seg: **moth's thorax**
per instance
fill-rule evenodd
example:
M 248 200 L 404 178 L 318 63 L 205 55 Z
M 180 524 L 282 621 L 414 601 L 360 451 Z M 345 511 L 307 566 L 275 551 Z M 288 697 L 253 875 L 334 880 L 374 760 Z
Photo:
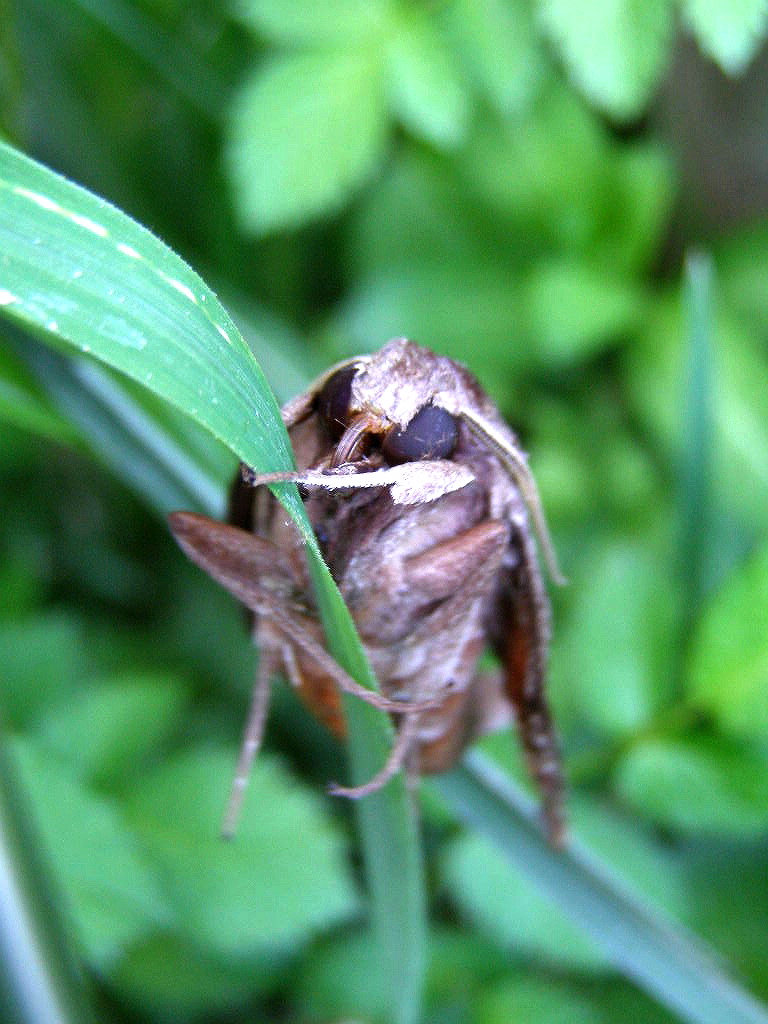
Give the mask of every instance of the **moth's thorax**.
M 471 409 L 477 412 L 487 411 L 488 404 L 473 377 L 462 367 L 445 357 L 440 356 L 402 337 L 391 341 L 376 353 L 361 360 L 358 371 L 352 383 L 351 407 L 354 412 L 370 417 L 371 421 L 405 427 L 425 405 L 433 404 L 457 416 L 464 410 Z

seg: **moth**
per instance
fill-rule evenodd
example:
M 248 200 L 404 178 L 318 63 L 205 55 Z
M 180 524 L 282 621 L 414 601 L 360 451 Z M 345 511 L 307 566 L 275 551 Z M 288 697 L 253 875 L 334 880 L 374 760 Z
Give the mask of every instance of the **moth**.
M 538 561 L 536 542 L 555 582 L 562 582 L 536 487 L 524 451 L 492 402 L 466 367 L 401 337 L 376 352 L 335 365 L 281 410 L 298 465 L 296 472 L 259 474 L 244 465 L 232 489 L 228 524 L 187 512 L 172 513 L 169 526 L 185 553 L 253 613 L 253 636 L 260 652 L 258 673 L 223 831 L 233 835 L 252 760 L 262 740 L 272 676 L 283 673 L 309 708 L 337 737 L 345 734 L 341 692 L 351 693 L 391 715 L 397 729 L 390 756 L 375 777 L 356 789 L 333 785 L 331 792 L 357 798 L 376 790 L 402 769 L 410 780 L 449 769 L 476 737 L 516 719 L 529 770 L 540 790 L 545 828 L 551 843 L 562 844 L 564 834 L 563 781 L 557 740 L 545 693 L 551 613 Z M 297 483 L 329 569 L 348 605 L 380 685 L 380 694 L 359 686 L 326 652 L 300 536 L 266 485 L 285 481 Z M 495 652 L 501 668 L 480 672 L 477 662 L 487 646 Z

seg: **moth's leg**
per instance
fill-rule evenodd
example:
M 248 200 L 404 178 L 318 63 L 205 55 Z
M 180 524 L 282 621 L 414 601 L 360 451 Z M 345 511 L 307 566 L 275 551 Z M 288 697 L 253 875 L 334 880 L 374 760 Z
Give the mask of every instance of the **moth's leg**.
M 260 650 L 257 673 L 237 764 L 228 801 L 222 821 L 221 833 L 223 838 L 230 839 L 234 837 L 241 812 L 245 792 L 250 776 L 253 761 L 261 746 L 267 716 L 271 687 L 271 680 L 280 667 L 280 655 L 276 649 L 265 646 Z
M 341 796 L 356 799 L 366 796 L 382 788 L 405 766 L 409 754 L 417 737 L 419 713 L 408 713 L 403 716 L 402 721 L 397 731 L 396 737 L 386 762 L 377 774 L 367 782 L 359 786 L 353 787 L 345 787 L 335 783 L 329 785 L 328 790 L 331 795 Z
M 549 608 L 531 539 L 525 531 L 519 530 L 513 535 L 513 548 L 518 557 L 516 566 L 505 571 L 506 586 L 500 595 L 499 603 L 508 624 L 500 647 L 504 668 L 506 692 L 514 707 L 519 730 L 529 769 L 542 794 L 544 822 L 550 842 L 560 847 L 565 839 L 564 784 L 558 740 L 548 705 L 545 688 L 547 651 L 550 627 Z

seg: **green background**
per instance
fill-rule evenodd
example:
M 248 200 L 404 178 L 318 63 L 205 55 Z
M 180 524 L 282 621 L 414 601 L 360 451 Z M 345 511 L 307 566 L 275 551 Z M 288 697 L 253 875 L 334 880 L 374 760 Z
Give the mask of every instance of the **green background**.
M 0 121 L 6 141 L 114 203 L 167 242 L 208 281 L 241 330 L 280 401 L 294 395 L 331 362 L 404 334 L 472 366 L 528 449 L 569 586 L 552 593 L 556 612 L 550 688 L 565 751 L 574 834 L 625 879 L 645 907 L 659 908 L 709 942 L 748 989 L 768 1001 L 768 334 L 765 4 L 752 2 L 450 0 L 439 4 L 381 0 L 245 0 L 227 7 L 201 3 L 23 2 L 0 7 Z M 178 554 L 161 517 L 175 506 L 218 512 L 236 457 L 200 427 L 217 393 L 201 373 L 197 423 L 95 362 L 70 362 L 49 346 L 68 309 L 41 316 L 43 286 L 24 319 L 0 323 L 0 689 L 7 749 L 102 1021 L 388 1020 L 375 980 L 381 952 L 367 930 L 365 887 L 351 809 L 322 795 L 326 781 L 345 775 L 344 754 L 281 688 L 237 843 L 223 848 L 216 838 L 255 662 L 237 608 Z M 423 1020 L 449 1022 L 675 1020 L 612 967 L 605 954 L 478 831 L 461 829 L 443 789 L 429 785 L 421 805 L 431 926 Z M 161 338 L 182 329 L 138 292 L 127 297 Z M 521 778 L 518 753 L 506 734 L 485 741 L 485 753 Z M 20 224 L 7 190 L 0 194 L 0 223 Z M 18 247 L 52 244 L 27 232 Z M 6 241 L 0 273 L 16 253 Z

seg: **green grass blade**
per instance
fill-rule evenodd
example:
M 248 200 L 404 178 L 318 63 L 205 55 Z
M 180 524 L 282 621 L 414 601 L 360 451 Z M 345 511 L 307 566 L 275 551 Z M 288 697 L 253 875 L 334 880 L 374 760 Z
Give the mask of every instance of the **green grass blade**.
M 686 256 L 684 292 L 687 324 L 687 367 L 679 477 L 680 572 L 686 603 L 682 637 L 686 637 L 699 610 L 705 589 L 712 520 L 711 487 L 713 444 L 713 384 L 714 374 L 712 344 L 713 322 L 713 266 L 709 255 L 699 250 L 692 250 Z
M 768 1024 L 768 1010 L 725 973 L 715 957 L 685 930 L 652 910 L 602 862 L 575 838 L 564 852 L 554 852 L 542 837 L 536 803 L 482 755 L 472 751 L 458 768 L 434 782 L 459 817 L 489 837 L 518 869 L 555 899 L 566 914 L 601 946 L 616 968 L 682 1019 L 697 1024 Z
M 147 408 L 124 388 L 112 372 L 92 361 L 67 358 L 31 340 L 19 348 L 19 355 L 33 371 L 63 417 L 78 427 L 89 448 L 128 486 L 159 514 L 166 515 L 174 509 L 186 508 L 213 516 L 221 516 L 225 505 L 225 475 L 213 475 L 207 466 L 191 454 L 152 410 Z
M 57 912 L 61 905 L 49 884 L 50 875 L 39 849 L 39 842 L 30 825 L 31 816 L 19 790 L 13 764 L 5 748 L 5 737 L 0 734 L 0 1004 L 4 1012 L 4 1019 L 22 1024 L 90 1024 L 94 1019 L 89 1011 L 84 980 L 68 950 L 67 926 Z
M 158 21 L 151 20 L 140 8 L 123 0 L 71 0 L 73 6 L 78 7 L 122 42 L 128 49 L 211 121 L 218 121 L 226 105 L 226 92 L 223 82 L 214 75 L 201 56 L 190 52 L 189 48 L 181 45 L 176 35 L 167 33 Z
M 77 442 L 79 436 L 66 419 L 58 414 L 30 373 L 23 358 L 15 351 L 12 337 L 0 337 L 0 424 L 6 424 L 37 435 L 48 440 L 55 439 L 73 444 Z M 14 331 L 10 329 L 7 334 L 12 335 Z
M 0 149 L 0 313 L 54 347 L 86 354 L 126 374 L 200 423 L 248 464 L 265 471 L 292 468 L 293 456 L 277 405 L 261 371 L 229 315 L 197 274 L 164 244 L 118 210 L 4 145 Z M 396 779 L 383 791 L 360 804 L 359 815 L 375 917 L 384 946 L 381 963 L 390 970 L 391 1020 L 406 1024 L 417 1020 L 425 940 L 423 881 L 413 813 L 402 779 Z M 371 684 L 372 676 L 349 615 L 322 560 L 296 487 L 282 484 L 275 489 L 306 541 L 329 645 L 337 660 L 363 683 Z M 352 782 L 366 781 L 380 766 L 391 739 L 387 717 L 350 707 L 350 753 Z

